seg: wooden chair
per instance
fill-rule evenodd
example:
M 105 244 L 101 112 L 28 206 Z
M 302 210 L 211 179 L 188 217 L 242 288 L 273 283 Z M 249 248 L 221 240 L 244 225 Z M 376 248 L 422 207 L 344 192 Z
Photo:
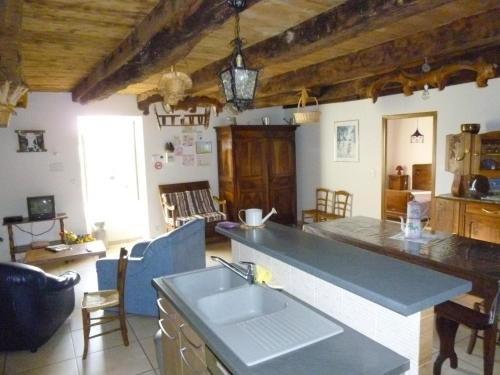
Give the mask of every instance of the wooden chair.
M 334 192 L 334 197 L 332 209 L 332 213 L 324 212 L 319 214 L 319 221 L 325 221 L 338 219 L 345 218 L 346 214 L 347 207 L 350 195 L 347 191 L 340 190 Z
M 82 313 L 84 340 L 84 344 L 83 359 L 86 359 L 88 348 L 89 339 L 93 338 L 120 330 L 125 347 L 129 345 L 127 331 L 124 306 L 124 298 L 125 278 L 128 261 L 128 254 L 126 248 L 121 248 L 119 258 L 118 264 L 116 289 L 93 292 L 85 292 L 82 303 Z M 90 330 L 92 326 L 105 324 L 118 319 L 120 322 L 120 327 L 103 332 L 90 336 Z M 90 317 L 90 313 L 114 307 L 118 307 L 118 315 L 114 316 L 110 316 Z M 91 323 L 92 320 L 98 320 L 94 323 Z
M 306 223 L 306 219 L 312 219 L 313 223 L 319 221 L 319 213 L 325 213 L 330 205 L 331 205 L 330 200 L 330 195 L 334 193 L 328 189 L 322 188 L 316 188 L 316 208 L 312 209 L 302 210 L 302 223 Z
M 478 329 L 471 329 L 471 333 L 467 349 L 467 353 L 471 355 L 473 351 L 478 337 L 479 338 L 483 339 L 484 337 L 480 335 L 479 336 Z M 484 305 L 481 303 L 477 302 L 475 303 L 474 304 L 474 310 L 480 312 L 484 309 Z M 496 345 L 500 345 L 500 329 L 498 329 L 498 324 L 497 327 L 497 336 Z M 497 310 L 497 319 L 499 319 L 499 313 Z

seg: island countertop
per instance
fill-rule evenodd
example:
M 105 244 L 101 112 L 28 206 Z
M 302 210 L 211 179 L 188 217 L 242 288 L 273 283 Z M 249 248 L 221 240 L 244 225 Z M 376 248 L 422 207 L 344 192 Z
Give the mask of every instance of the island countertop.
M 422 311 L 435 305 L 454 298 L 471 290 L 471 282 L 435 271 L 400 260 L 374 253 L 356 246 L 306 233 L 297 229 L 270 222 L 264 228 L 246 229 L 242 228 L 228 229 L 216 227 L 217 232 L 308 273 L 347 290 L 391 310 L 406 316 Z

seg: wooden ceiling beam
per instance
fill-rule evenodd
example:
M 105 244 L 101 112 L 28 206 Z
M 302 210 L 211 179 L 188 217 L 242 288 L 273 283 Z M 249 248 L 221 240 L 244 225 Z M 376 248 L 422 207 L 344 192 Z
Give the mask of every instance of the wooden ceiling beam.
M 0 3 L 0 84 L 7 80 L 17 84 L 22 82 L 21 69 L 21 43 L 20 36 L 22 24 L 22 19 L 23 1 L 17 0 L 2 0 Z
M 289 29 L 280 34 L 255 44 L 245 49 L 244 53 L 246 64 L 255 69 L 296 59 L 320 49 L 342 43 L 363 33 L 367 33 L 380 28 L 409 16 L 417 14 L 434 9 L 456 0 L 402 0 L 398 1 L 388 0 L 349 0 L 334 8 Z M 225 58 L 206 66 L 192 74 L 193 86 L 193 92 L 209 89 L 218 85 L 218 73 L 229 65 L 231 56 Z
M 423 63 L 424 57 L 436 57 L 459 53 L 478 47 L 495 45 L 500 42 L 500 7 L 487 12 L 459 20 L 438 28 L 388 42 L 347 55 L 339 57 L 294 71 L 273 77 L 259 84 L 257 93 L 259 97 L 270 96 L 293 91 L 297 91 L 304 87 L 324 86 L 381 74 L 418 63 Z
M 193 47 L 204 37 L 225 23 L 234 13 L 233 9 L 224 1 L 215 2 L 211 0 L 162 0 L 159 4 L 114 52 L 103 61 L 92 73 L 76 86 L 72 93 L 74 101 L 78 101 L 83 104 L 94 100 L 104 98 L 134 83 L 140 82 L 150 75 L 158 73 L 187 56 Z M 247 0 L 248 8 L 261 0 Z
M 381 75 L 344 82 L 315 89 L 322 93 L 317 98 L 320 104 L 342 102 L 369 98 L 369 87 L 378 80 L 390 79 L 399 75 L 402 71 L 398 69 Z M 463 54 L 445 57 L 437 61 L 432 61 L 432 71 L 436 71 L 442 67 L 452 64 L 467 62 L 474 62 L 479 58 L 483 59 L 487 63 L 500 65 L 500 45 L 479 49 Z M 254 104 L 256 108 L 261 108 L 279 105 L 286 106 L 295 106 L 297 103 L 297 96 L 296 92 L 288 92 L 266 97 L 262 97 L 255 100 Z M 476 81 L 476 75 L 466 71 L 463 71 L 452 76 L 447 83 L 447 86 Z M 381 91 L 379 96 L 383 96 L 403 93 L 403 89 L 401 85 L 389 85 Z M 417 74 L 420 72 L 420 64 L 411 67 L 413 68 L 407 72 L 413 72 Z M 496 76 L 500 76 L 500 69 L 497 68 L 495 72 Z

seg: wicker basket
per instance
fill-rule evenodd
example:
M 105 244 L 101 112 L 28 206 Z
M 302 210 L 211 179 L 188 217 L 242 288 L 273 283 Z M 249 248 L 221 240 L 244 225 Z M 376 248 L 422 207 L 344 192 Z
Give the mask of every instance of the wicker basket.
M 297 112 L 294 115 L 295 123 L 298 124 L 317 123 L 320 121 L 321 113 L 319 110 L 319 104 L 316 98 L 312 97 L 316 103 L 316 111 L 303 111 L 306 105 L 307 100 L 309 97 L 305 91 L 305 94 L 303 90 L 300 98 L 298 102 Z
M 0 104 L 0 128 L 4 128 L 7 127 L 12 114 L 14 113 L 13 107 Z

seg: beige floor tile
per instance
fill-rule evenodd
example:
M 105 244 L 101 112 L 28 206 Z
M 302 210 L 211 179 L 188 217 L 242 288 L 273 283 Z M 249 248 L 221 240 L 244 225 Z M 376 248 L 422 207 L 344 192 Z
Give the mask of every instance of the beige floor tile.
M 123 346 L 123 341 L 121 331 L 117 331 L 112 333 L 90 339 L 89 344 L 88 352 L 91 353 L 100 351 L 118 346 Z M 84 342 L 83 335 L 83 329 L 71 331 L 72 339 L 76 356 L 81 356 L 83 353 Z M 119 327 L 119 321 L 108 323 L 105 327 L 99 326 L 93 327 L 91 330 L 91 335 L 99 333 L 104 330 L 108 330 Z M 134 333 L 129 324 L 127 326 L 129 343 L 137 341 Z
M 55 364 L 35 369 L 20 373 L 23 375 L 79 375 L 76 359 L 71 359 L 69 360 L 63 361 Z
M 132 375 L 139 374 L 153 370 L 144 352 L 138 342 L 133 342 L 127 347 L 121 346 L 94 353 L 90 353 L 84 361 L 81 357 L 77 357 L 78 367 L 80 375 L 124 375 L 122 374 Z
M 142 339 L 140 340 L 140 344 L 142 347 L 150 362 L 154 369 L 156 369 L 159 367 L 157 362 L 155 346 L 153 337 L 149 337 L 149 338 Z
M 71 334 L 67 329 L 60 332 L 56 333 L 48 342 L 38 349 L 37 353 L 32 353 L 29 351 L 24 351 L 8 352 L 6 357 L 5 374 L 9 375 L 58 363 L 66 360 L 75 358 L 75 353 L 73 347 Z
M 158 318 L 145 316 L 133 315 L 127 315 L 127 319 L 129 324 L 131 325 L 134 332 L 136 336 L 139 340 L 146 338 L 153 337 L 159 328 L 158 323 Z
M 466 351 L 468 344 L 468 338 L 459 341 L 455 343 L 455 350 L 459 359 L 459 361 L 462 360 L 478 368 L 483 369 L 483 340 L 479 339 L 476 342 L 476 344 L 472 354 L 468 354 Z M 496 348 L 495 358 L 494 373 L 496 375 L 500 375 L 500 348 L 498 345 Z
M 231 245 L 230 241 L 223 241 L 219 242 L 213 243 L 206 245 L 206 263 L 207 267 L 215 266 L 220 264 L 219 263 L 211 259 L 211 256 L 217 256 L 222 258 L 227 261 L 232 262 Z
M 449 365 L 449 359 L 442 365 L 441 375 L 482 375 L 483 371 L 480 369 L 460 359 L 459 357 L 457 369 L 451 369 Z M 438 354 L 433 354 L 433 361 L 434 361 Z M 495 375 L 498 375 L 498 373 L 494 372 Z
M 470 336 L 470 329 L 463 325 L 460 325 L 457 331 L 456 338 L 456 342 L 462 341 Z M 439 349 L 439 337 L 436 330 L 434 325 L 433 347 L 433 353 L 437 352 Z

